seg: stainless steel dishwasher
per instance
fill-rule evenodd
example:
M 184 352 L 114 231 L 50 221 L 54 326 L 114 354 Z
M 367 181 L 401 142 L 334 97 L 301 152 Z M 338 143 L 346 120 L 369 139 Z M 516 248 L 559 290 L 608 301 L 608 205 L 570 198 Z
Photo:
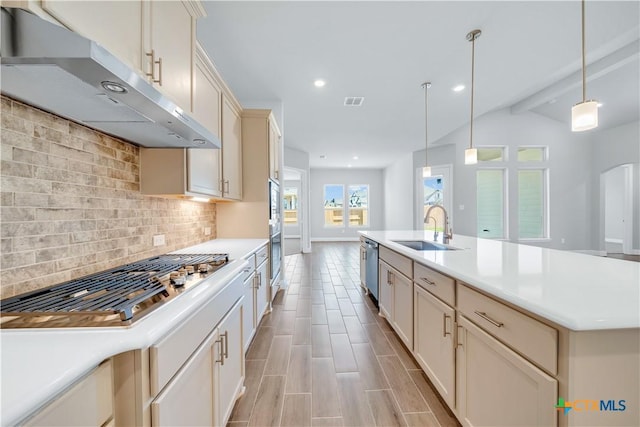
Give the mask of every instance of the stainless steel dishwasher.
M 379 286 L 378 281 L 378 243 L 368 239 L 364 239 L 362 244 L 366 247 L 365 270 L 365 284 L 376 306 L 378 305 Z

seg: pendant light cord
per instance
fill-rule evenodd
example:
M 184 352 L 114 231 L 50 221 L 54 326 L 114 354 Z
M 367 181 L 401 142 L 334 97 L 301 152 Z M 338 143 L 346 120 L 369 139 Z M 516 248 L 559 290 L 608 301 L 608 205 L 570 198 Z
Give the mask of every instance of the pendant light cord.
M 585 0 L 582 0 L 581 5 L 581 32 L 582 54 L 582 97 L 584 103 L 586 100 L 586 71 L 585 48 Z
M 472 34 L 471 38 L 472 46 L 472 51 L 471 84 L 471 97 L 470 120 L 470 144 L 469 148 L 473 148 L 473 128 L 474 106 L 474 80 L 475 72 L 474 74 L 475 54 L 475 42 L 476 36 Z
M 431 85 L 431 83 L 430 82 L 426 82 L 422 84 L 425 92 L 425 167 L 429 166 L 428 165 L 428 90 Z

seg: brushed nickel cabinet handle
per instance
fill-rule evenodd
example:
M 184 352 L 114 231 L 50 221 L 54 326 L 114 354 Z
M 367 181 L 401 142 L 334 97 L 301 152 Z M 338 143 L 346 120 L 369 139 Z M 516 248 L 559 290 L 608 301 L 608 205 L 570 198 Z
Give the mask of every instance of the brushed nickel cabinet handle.
M 162 58 L 160 57 L 156 63 L 158 64 L 158 80 L 156 81 L 155 82 L 162 86 Z
M 149 73 L 150 72 L 144 73 L 149 77 L 150 77 L 152 82 L 155 83 L 159 83 L 161 86 L 161 69 L 162 59 L 156 60 L 155 57 L 155 51 L 152 49 L 150 53 L 146 53 L 146 56 L 150 57 L 150 62 L 151 72 Z M 159 77 L 157 80 L 155 77 L 155 65 L 158 64 L 159 66 Z
M 458 325 L 457 324 L 456 343 L 456 347 L 463 347 L 463 343 L 462 342 L 461 337 L 463 337 L 463 332 L 464 330 L 462 326 Z
M 221 335 L 220 338 L 215 341 L 215 343 L 219 344 L 219 351 L 220 357 L 219 361 L 217 358 L 215 361 L 215 363 L 219 363 L 222 365 L 224 365 L 224 358 L 223 345 L 222 343 L 223 339 Z
M 435 286 L 436 286 L 436 283 L 433 281 L 432 281 L 425 277 L 420 277 L 420 279 L 430 285 Z
M 491 318 L 484 312 L 474 311 L 475 314 L 499 328 L 504 326 L 504 323 L 497 321 Z
M 447 332 L 447 319 L 451 317 L 444 313 L 443 314 L 443 337 L 446 337 L 447 335 L 451 335 L 451 332 Z
M 229 194 L 230 190 L 230 185 L 229 180 L 224 180 L 223 183 L 223 193 Z
M 228 331 L 224 331 L 226 332 L 220 336 L 223 337 L 224 337 L 223 348 L 224 348 L 223 353 L 223 360 L 222 365 L 224 365 L 224 360 L 225 358 L 228 359 Z

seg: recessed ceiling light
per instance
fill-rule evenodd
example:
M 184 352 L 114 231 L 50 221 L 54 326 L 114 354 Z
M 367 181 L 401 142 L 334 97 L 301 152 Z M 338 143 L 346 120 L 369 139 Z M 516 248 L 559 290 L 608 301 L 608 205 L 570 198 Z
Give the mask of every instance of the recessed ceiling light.
M 321 79 L 318 79 L 314 81 L 314 86 L 319 87 L 317 88 L 323 87 L 327 84 L 326 83 L 325 81 Z
M 357 160 L 360 158 L 357 156 L 353 156 L 353 160 Z
M 350 168 L 353 166 L 350 164 L 348 164 L 347 167 Z
M 101 84 L 103 88 L 111 92 L 123 94 L 127 93 L 128 91 L 124 86 L 118 83 L 109 81 L 102 81 Z
M 597 106 L 598 108 L 603 106 L 603 103 L 597 103 Z
M 459 92 L 465 89 L 465 86 L 461 84 L 459 85 L 458 85 L 452 88 L 453 91 L 458 92 Z

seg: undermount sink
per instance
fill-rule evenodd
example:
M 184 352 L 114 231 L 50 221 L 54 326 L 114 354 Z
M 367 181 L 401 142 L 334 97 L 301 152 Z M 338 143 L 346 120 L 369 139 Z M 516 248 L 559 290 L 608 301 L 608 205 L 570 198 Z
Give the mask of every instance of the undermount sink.
M 408 247 L 408 248 L 420 251 L 441 250 L 459 250 L 459 248 L 452 247 L 437 243 L 428 241 L 392 241 L 395 243 Z

